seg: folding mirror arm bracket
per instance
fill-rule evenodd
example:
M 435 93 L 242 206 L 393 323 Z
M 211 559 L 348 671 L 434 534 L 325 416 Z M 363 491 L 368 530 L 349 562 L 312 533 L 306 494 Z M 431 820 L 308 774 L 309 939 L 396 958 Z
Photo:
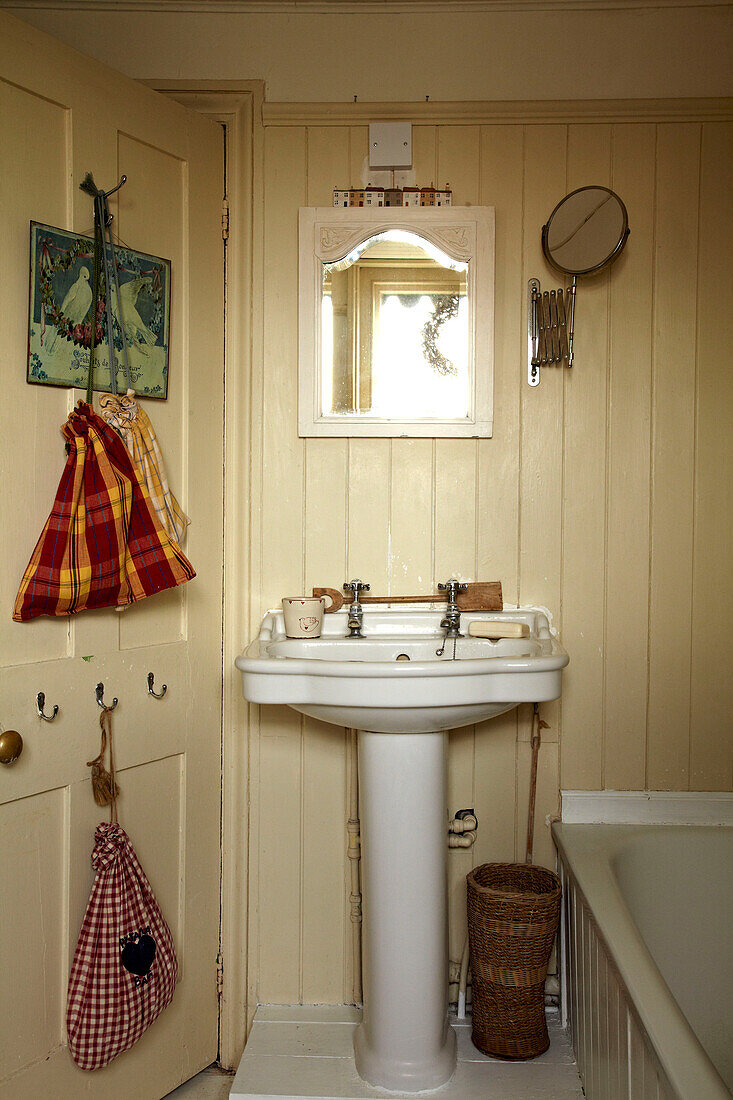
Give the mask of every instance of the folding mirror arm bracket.
M 531 278 L 528 282 L 527 316 L 528 332 L 528 384 L 534 388 L 540 383 L 540 367 L 564 364 L 572 368 L 574 356 L 573 347 L 577 276 L 573 276 L 571 287 L 566 292 L 562 289 L 542 292 L 539 279 Z
M 577 285 L 577 276 L 573 275 L 570 289 L 568 293 L 570 297 L 570 314 L 567 337 L 568 337 L 568 346 L 567 367 L 572 369 L 574 356 L 573 344 L 574 340 L 574 334 L 575 312 Z

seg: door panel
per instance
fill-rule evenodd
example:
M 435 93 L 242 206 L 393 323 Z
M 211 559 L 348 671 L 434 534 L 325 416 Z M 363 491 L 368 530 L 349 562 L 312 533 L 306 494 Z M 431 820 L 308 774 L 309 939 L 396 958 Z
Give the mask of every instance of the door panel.
M 3 1038 L 0 1066 L 0 1077 L 9 1076 L 19 1068 L 45 1056 L 47 1051 L 59 1046 L 62 1034 L 62 990 L 65 986 L 65 945 L 62 926 L 56 915 L 66 907 L 64 875 L 58 873 L 64 864 L 67 805 L 67 789 L 61 788 L 44 792 L 0 806 L 0 837 L 14 837 L 13 845 L 0 844 L 0 882 L 14 884 L 4 900 L 2 925 L 13 942 L 13 950 L 3 954 L 3 965 L 0 974 L 0 1004 L 4 1005 Z
M 0 303 L 5 319 L 0 426 L 0 724 L 20 731 L 26 744 L 18 762 L 0 769 L 0 999 L 0 1096 L 26 1099 L 40 1096 L 157 1099 L 217 1057 L 216 964 L 219 922 L 221 696 L 223 252 L 220 229 L 223 160 L 221 127 L 80 55 L 4 13 L 0 13 Z M 51 506 L 65 458 L 60 427 L 81 392 L 25 384 L 28 304 L 28 244 L 30 219 L 90 233 L 93 203 L 77 188 L 88 170 L 100 186 L 112 187 L 124 172 L 129 181 L 112 202 L 115 234 L 132 248 L 166 257 L 173 262 L 168 401 L 141 401 L 156 429 L 166 461 L 171 487 L 192 521 L 183 547 L 198 572 L 193 582 L 118 613 L 112 609 L 23 624 L 11 623 L 12 605 L 23 571 Z M 95 826 L 108 815 L 93 803 L 87 762 L 99 752 L 99 713 L 93 688 L 103 680 L 106 700 L 120 699 L 113 720 L 120 797 L 119 812 L 174 935 L 181 975 L 172 1003 L 134 1048 L 94 1074 L 77 1070 L 66 1048 L 65 1003 L 69 967 L 93 878 L 90 857 Z M 51 725 L 37 719 L 34 699 L 40 690 L 61 710 Z M 147 695 L 147 672 L 169 688 L 160 702 Z
M 57 469 L 60 477 L 58 440 L 53 432 L 38 430 L 49 415 L 61 421 L 66 408 L 66 393 L 54 391 L 50 401 L 38 387 L 23 386 L 28 328 L 27 292 L 29 255 L 28 224 L 31 219 L 54 225 L 65 225 L 68 218 L 68 111 L 60 104 L 52 103 L 33 91 L 0 82 L 0 212 L 11 212 L 22 232 L 7 233 L 3 224 L 2 259 L 0 266 L 0 301 L 13 305 L 4 318 L 5 347 L 12 349 L 12 378 L 6 381 L 11 365 L 5 354 L 0 369 L 11 400 L 23 393 L 23 417 L 3 416 L 3 442 L 0 448 L 0 476 L 4 485 L 13 484 L 13 494 L 25 503 L 22 510 L 3 511 L 3 522 L 0 526 L 0 603 L 0 655 L 19 664 L 67 656 L 70 634 L 67 621 L 40 620 L 27 631 L 19 630 L 5 610 L 12 607 L 18 584 L 50 506 L 45 470 Z M 26 142 L 27 127 L 44 136 L 42 141 Z M 22 464 L 11 461 L 22 451 L 26 459 Z

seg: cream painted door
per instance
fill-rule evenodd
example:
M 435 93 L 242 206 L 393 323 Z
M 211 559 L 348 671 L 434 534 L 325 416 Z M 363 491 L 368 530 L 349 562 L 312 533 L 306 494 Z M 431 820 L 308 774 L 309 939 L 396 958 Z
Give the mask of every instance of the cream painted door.
M 0 432 L 0 724 L 21 731 L 25 750 L 13 766 L 0 766 L 0 1097 L 156 1100 L 217 1057 L 217 971 L 220 867 L 223 349 L 222 132 L 219 126 L 0 12 L 0 314 L 2 321 Z M 124 172 L 129 179 L 114 206 L 114 230 L 133 248 L 172 259 L 171 350 L 169 400 L 144 402 L 163 447 L 172 486 L 192 521 L 184 547 L 199 575 L 188 585 L 117 613 L 113 609 L 23 624 L 10 622 L 18 582 L 51 506 L 65 458 L 59 428 L 80 392 L 25 384 L 30 220 L 87 232 L 92 226 L 91 201 L 78 187 L 87 170 L 108 190 Z M 171 927 L 180 963 L 180 981 L 172 1003 L 134 1048 L 94 1074 L 77 1070 L 65 1045 L 65 996 L 69 967 L 92 880 L 90 857 L 95 824 L 106 815 L 93 802 L 86 762 L 99 752 L 99 730 L 94 688 L 102 680 L 106 699 L 119 698 L 113 718 L 121 795 L 119 813 Z M 51 725 L 37 718 L 35 701 L 40 690 L 60 712 Z M 169 689 L 161 702 L 147 695 L 147 672 Z

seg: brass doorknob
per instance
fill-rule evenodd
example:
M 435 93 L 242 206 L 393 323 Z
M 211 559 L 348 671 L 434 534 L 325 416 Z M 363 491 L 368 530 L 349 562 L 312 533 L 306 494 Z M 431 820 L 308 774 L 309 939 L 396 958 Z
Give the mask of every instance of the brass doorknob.
M 21 755 L 23 748 L 23 740 L 20 734 L 14 730 L 8 730 L 0 733 L 0 763 L 7 765 L 14 763 Z

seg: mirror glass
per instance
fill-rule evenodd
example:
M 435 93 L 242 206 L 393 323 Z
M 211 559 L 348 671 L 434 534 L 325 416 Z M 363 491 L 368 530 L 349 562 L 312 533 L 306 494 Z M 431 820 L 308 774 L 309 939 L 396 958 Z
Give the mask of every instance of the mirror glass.
M 628 216 L 624 203 L 614 192 L 604 187 L 593 186 L 581 188 L 567 195 L 555 208 L 543 229 L 542 244 L 546 258 L 559 270 L 570 275 L 590 274 L 600 269 L 619 255 L 628 237 Z
M 323 263 L 321 314 L 321 415 L 367 416 L 403 420 L 468 417 L 470 409 L 468 264 L 453 259 L 418 234 L 399 229 L 388 229 L 371 236 L 340 261 Z

